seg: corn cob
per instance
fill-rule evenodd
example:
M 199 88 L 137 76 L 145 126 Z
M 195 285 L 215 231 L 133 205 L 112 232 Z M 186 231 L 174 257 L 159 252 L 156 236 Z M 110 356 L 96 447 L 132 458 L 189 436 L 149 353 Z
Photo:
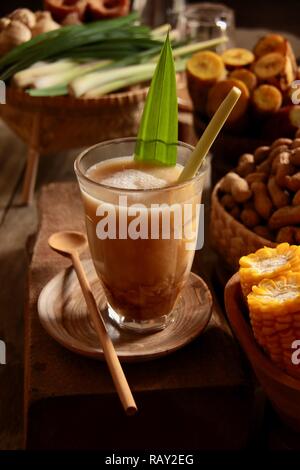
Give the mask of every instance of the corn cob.
M 260 249 L 255 253 L 245 256 L 240 259 L 240 269 L 239 271 L 242 290 L 245 297 L 251 292 L 253 286 L 257 285 L 264 279 L 271 279 L 289 271 L 300 271 L 300 246 L 290 245 L 287 243 L 281 243 L 275 248 L 264 247 Z
M 300 377 L 300 365 L 296 365 L 292 363 L 292 343 L 296 340 L 300 340 L 300 272 L 295 272 L 289 271 L 273 279 L 263 279 L 257 286 L 253 286 L 252 291 L 247 298 L 249 309 L 251 323 L 254 335 L 259 344 L 265 349 L 272 361 L 292 375 L 298 378 Z

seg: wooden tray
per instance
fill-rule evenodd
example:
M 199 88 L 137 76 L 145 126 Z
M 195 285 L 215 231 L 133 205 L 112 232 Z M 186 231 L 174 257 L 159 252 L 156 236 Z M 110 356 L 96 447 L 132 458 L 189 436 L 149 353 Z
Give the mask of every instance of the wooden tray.
M 254 370 L 260 382 L 266 393 L 281 417 L 287 424 L 297 432 L 300 432 L 300 381 L 281 370 L 265 355 L 256 342 L 250 326 L 246 321 L 247 315 L 247 309 L 244 303 L 240 283 L 239 275 L 237 272 L 228 282 L 225 289 L 225 305 L 228 317 L 232 327 Z
M 212 299 L 209 289 L 201 278 L 195 274 L 191 272 L 188 282 L 181 295 L 174 313 L 174 318 L 164 330 L 153 334 L 139 334 L 118 329 L 110 320 L 107 315 L 106 302 L 105 296 L 91 260 L 85 260 L 84 266 L 98 304 L 105 318 L 107 327 L 120 359 L 125 362 L 144 361 L 167 355 L 186 345 L 203 332 L 210 319 L 212 310 Z M 74 352 L 98 359 L 104 359 L 103 353 L 89 317 L 79 284 L 73 268 L 68 268 L 57 275 L 46 285 L 39 296 L 38 307 L 40 321 L 47 332 L 62 345 Z

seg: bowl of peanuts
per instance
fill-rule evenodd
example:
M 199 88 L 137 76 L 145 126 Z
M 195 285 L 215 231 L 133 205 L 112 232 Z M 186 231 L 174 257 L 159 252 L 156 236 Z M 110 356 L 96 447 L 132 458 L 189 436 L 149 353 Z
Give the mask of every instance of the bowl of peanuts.
M 212 244 L 217 253 L 222 257 L 228 267 L 232 270 L 237 270 L 240 257 L 255 251 L 262 246 L 274 247 L 279 243 L 286 242 L 293 244 L 300 244 L 300 129 L 293 139 L 284 137 L 277 139 L 269 146 L 261 146 L 256 149 L 253 154 L 247 153 L 241 155 L 236 168 L 228 173 L 218 182 L 213 191 L 210 228 Z

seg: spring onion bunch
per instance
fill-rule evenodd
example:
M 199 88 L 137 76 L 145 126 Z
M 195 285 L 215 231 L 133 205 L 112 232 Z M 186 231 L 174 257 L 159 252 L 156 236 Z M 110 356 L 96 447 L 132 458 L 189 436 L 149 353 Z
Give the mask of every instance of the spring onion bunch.
M 124 58 L 131 54 L 148 49 L 161 44 L 160 42 L 152 38 L 150 29 L 144 26 L 134 24 L 137 18 L 136 12 L 127 16 L 105 21 L 99 21 L 81 25 L 73 25 L 65 26 L 56 30 L 41 34 L 15 48 L 3 57 L 0 61 L 0 80 L 7 80 L 20 70 L 23 70 L 40 61 L 52 61 L 60 59 L 64 57 L 80 59 L 119 59 Z
M 31 96 L 55 96 L 71 94 L 77 97 L 97 98 L 107 93 L 146 81 L 151 79 L 158 61 L 162 43 L 169 29 L 169 25 L 164 25 L 152 31 L 147 27 L 136 24 L 136 13 L 124 17 L 81 25 L 71 25 L 37 36 L 31 40 L 17 47 L 0 59 L 0 79 L 5 80 L 11 79 L 16 86 L 26 89 Z M 187 45 L 175 40 L 172 44 L 176 72 L 184 70 L 187 58 L 193 53 L 199 50 L 213 47 L 227 40 L 226 38 L 218 38 L 211 40 Z M 171 30 L 170 39 L 174 37 Z

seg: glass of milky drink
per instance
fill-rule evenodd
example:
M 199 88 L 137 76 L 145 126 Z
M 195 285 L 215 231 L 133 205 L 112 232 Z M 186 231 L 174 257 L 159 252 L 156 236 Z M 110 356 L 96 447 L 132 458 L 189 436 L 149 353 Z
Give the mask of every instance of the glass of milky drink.
M 204 165 L 195 177 L 183 183 L 176 182 L 194 147 L 179 142 L 177 146 L 177 162 L 175 166 L 137 162 L 133 158 L 136 141 L 133 137 L 100 143 L 81 153 L 75 162 L 75 170 L 79 183 L 85 212 L 87 233 L 91 254 L 95 268 L 107 296 L 109 317 L 121 327 L 139 332 L 157 331 L 165 328 L 175 315 L 180 315 L 180 294 L 188 278 L 193 261 L 197 238 L 201 197 L 207 166 Z

